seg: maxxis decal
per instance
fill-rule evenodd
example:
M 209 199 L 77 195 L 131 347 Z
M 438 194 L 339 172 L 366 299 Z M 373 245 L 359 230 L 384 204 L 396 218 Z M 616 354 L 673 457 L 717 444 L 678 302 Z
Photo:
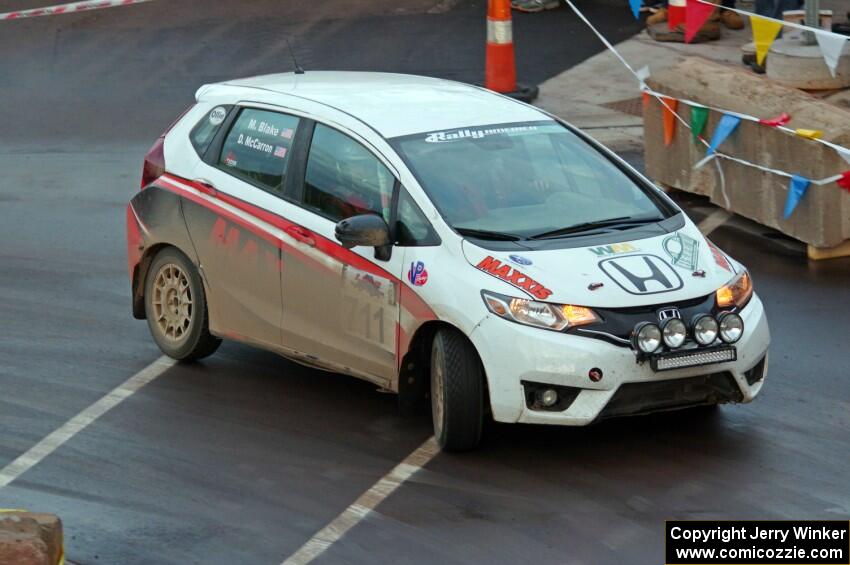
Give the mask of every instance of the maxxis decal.
M 491 256 L 488 256 L 477 264 L 476 268 L 488 274 L 504 281 L 534 297 L 542 300 L 551 296 L 552 291 L 522 272 L 517 269 L 505 264 Z

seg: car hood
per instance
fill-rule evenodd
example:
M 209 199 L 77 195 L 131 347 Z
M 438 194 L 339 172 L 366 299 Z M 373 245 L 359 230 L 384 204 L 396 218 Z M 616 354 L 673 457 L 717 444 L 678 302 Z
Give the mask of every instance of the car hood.
M 741 267 L 705 238 L 689 221 L 682 229 L 660 236 L 612 244 L 573 248 L 519 251 L 494 251 L 482 248 L 469 240 L 462 241 L 464 256 L 471 266 L 494 278 L 490 290 L 508 294 L 510 285 L 514 287 L 511 294 L 545 301 L 611 308 L 669 303 L 708 295 L 729 281 Z

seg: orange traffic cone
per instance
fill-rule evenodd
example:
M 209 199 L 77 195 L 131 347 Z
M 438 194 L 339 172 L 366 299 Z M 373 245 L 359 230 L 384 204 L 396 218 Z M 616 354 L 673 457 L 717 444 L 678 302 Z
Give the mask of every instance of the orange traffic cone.
M 538 91 L 537 87 L 530 87 L 517 84 L 515 59 L 513 42 L 511 9 L 510 0 L 489 0 L 488 6 L 485 81 L 485 88 L 528 102 L 536 98 Z

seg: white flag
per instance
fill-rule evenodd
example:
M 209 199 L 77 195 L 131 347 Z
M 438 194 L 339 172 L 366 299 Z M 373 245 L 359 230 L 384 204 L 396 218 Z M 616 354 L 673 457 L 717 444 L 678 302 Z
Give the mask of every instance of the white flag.
M 815 31 L 816 38 L 825 61 L 834 79 L 836 75 L 836 68 L 847 38 L 837 34 L 821 31 Z
M 843 148 L 842 149 L 838 149 L 838 151 L 839 155 L 845 159 L 849 164 L 850 162 L 850 150 Z

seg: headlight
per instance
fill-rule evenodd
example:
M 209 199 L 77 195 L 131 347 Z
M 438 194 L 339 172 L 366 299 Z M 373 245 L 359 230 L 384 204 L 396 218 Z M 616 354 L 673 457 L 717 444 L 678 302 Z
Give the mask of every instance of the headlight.
M 682 346 L 686 340 L 687 336 L 687 327 L 681 319 L 675 318 L 670 318 L 662 322 L 661 329 L 662 337 L 665 344 L 672 349 L 677 348 Z
M 632 334 L 632 344 L 635 349 L 643 353 L 648 354 L 654 353 L 661 347 L 662 341 L 662 334 L 661 330 L 657 324 L 650 322 L 641 322 L 635 328 Z
M 717 338 L 719 329 L 717 320 L 710 315 L 706 314 L 699 314 L 694 319 L 692 325 L 694 338 L 699 345 L 706 346 L 712 344 Z
M 716 291 L 716 299 L 718 307 L 723 308 L 729 308 L 735 306 L 741 309 L 749 301 L 753 293 L 753 288 L 751 278 L 747 270 L 745 270 L 734 278 L 728 283 Z
M 737 342 L 742 336 L 744 329 L 744 323 L 742 319 L 738 314 L 726 312 L 721 314 L 719 318 L 719 331 L 721 339 L 726 343 L 731 344 Z
M 514 298 L 482 290 L 482 297 L 489 311 L 502 318 L 526 325 L 557 331 L 572 327 L 598 322 L 599 318 L 591 309 L 579 306 L 541 302 L 527 299 Z

